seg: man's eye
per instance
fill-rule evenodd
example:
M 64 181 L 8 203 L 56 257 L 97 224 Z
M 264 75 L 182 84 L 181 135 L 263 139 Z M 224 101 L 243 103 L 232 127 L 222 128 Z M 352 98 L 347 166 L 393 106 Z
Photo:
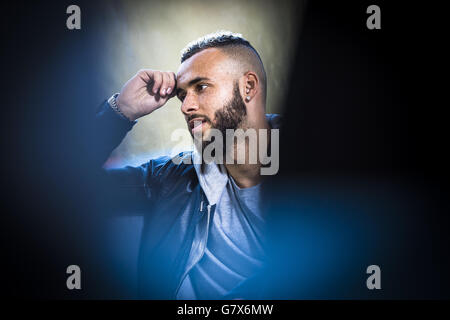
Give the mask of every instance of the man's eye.
M 198 90 L 201 91 L 205 89 L 205 88 L 209 86 L 205 84 L 199 84 L 198 86 Z

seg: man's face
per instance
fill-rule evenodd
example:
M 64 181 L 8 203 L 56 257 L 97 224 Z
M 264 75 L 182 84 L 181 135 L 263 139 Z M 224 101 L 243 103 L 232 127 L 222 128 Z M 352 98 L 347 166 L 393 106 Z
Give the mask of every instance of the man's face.
M 203 139 L 208 139 L 210 128 L 220 129 L 225 137 L 225 129 L 236 129 L 240 127 L 246 115 L 246 108 L 241 96 L 237 79 L 235 67 L 228 57 L 218 49 L 214 48 L 208 48 L 196 54 L 182 63 L 177 74 L 177 95 L 182 103 L 181 108 L 187 122 L 188 128 L 192 135 L 197 132 L 201 131 Z

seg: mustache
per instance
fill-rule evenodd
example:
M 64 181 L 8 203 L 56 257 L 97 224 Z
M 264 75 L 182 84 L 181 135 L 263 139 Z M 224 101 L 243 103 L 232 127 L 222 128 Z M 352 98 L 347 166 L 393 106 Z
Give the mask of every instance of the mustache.
M 212 123 L 212 122 L 208 116 L 203 114 L 200 114 L 196 113 L 198 114 L 193 114 L 189 115 L 187 119 L 185 120 L 188 122 L 195 118 L 201 118 L 205 119 L 206 122 L 211 123 Z

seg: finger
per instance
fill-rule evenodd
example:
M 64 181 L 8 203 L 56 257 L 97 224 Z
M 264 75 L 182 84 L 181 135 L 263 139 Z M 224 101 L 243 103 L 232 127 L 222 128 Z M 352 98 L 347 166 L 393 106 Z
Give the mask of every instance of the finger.
M 162 72 L 155 71 L 153 74 L 153 85 L 152 92 L 155 94 L 157 94 L 160 89 L 161 86 L 163 82 L 163 77 L 161 73 Z
M 168 86 L 167 94 L 171 96 L 172 97 L 176 91 L 176 76 L 174 72 L 169 72 L 169 88 Z
M 137 72 L 137 75 L 147 84 L 151 82 L 152 82 L 154 71 L 149 69 L 142 69 Z
M 168 73 L 166 72 L 162 72 L 163 81 L 160 90 L 160 94 L 162 97 L 166 97 L 167 90 L 169 86 L 170 77 Z

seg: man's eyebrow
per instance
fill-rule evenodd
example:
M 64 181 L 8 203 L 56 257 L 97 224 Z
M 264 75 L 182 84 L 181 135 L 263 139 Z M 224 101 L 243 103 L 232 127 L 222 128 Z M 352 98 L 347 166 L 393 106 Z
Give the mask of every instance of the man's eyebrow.
M 211 80 L 209 78 L 205 77 L 197 77 L 189 81 L 187 87 L 193 86 L 194 85 L 199 82 L 207 80 Z M 184 91 L 183 89 L 179 88 L 177 88 L 177 95 L 180 91 Z
M 210 80 L 209 78 L 205 77 L 197 77 L 195 78 L 190 81 L 189 80 L 188 87 L 189 87 L 196 84 L 196 83 L 206 80 Z

